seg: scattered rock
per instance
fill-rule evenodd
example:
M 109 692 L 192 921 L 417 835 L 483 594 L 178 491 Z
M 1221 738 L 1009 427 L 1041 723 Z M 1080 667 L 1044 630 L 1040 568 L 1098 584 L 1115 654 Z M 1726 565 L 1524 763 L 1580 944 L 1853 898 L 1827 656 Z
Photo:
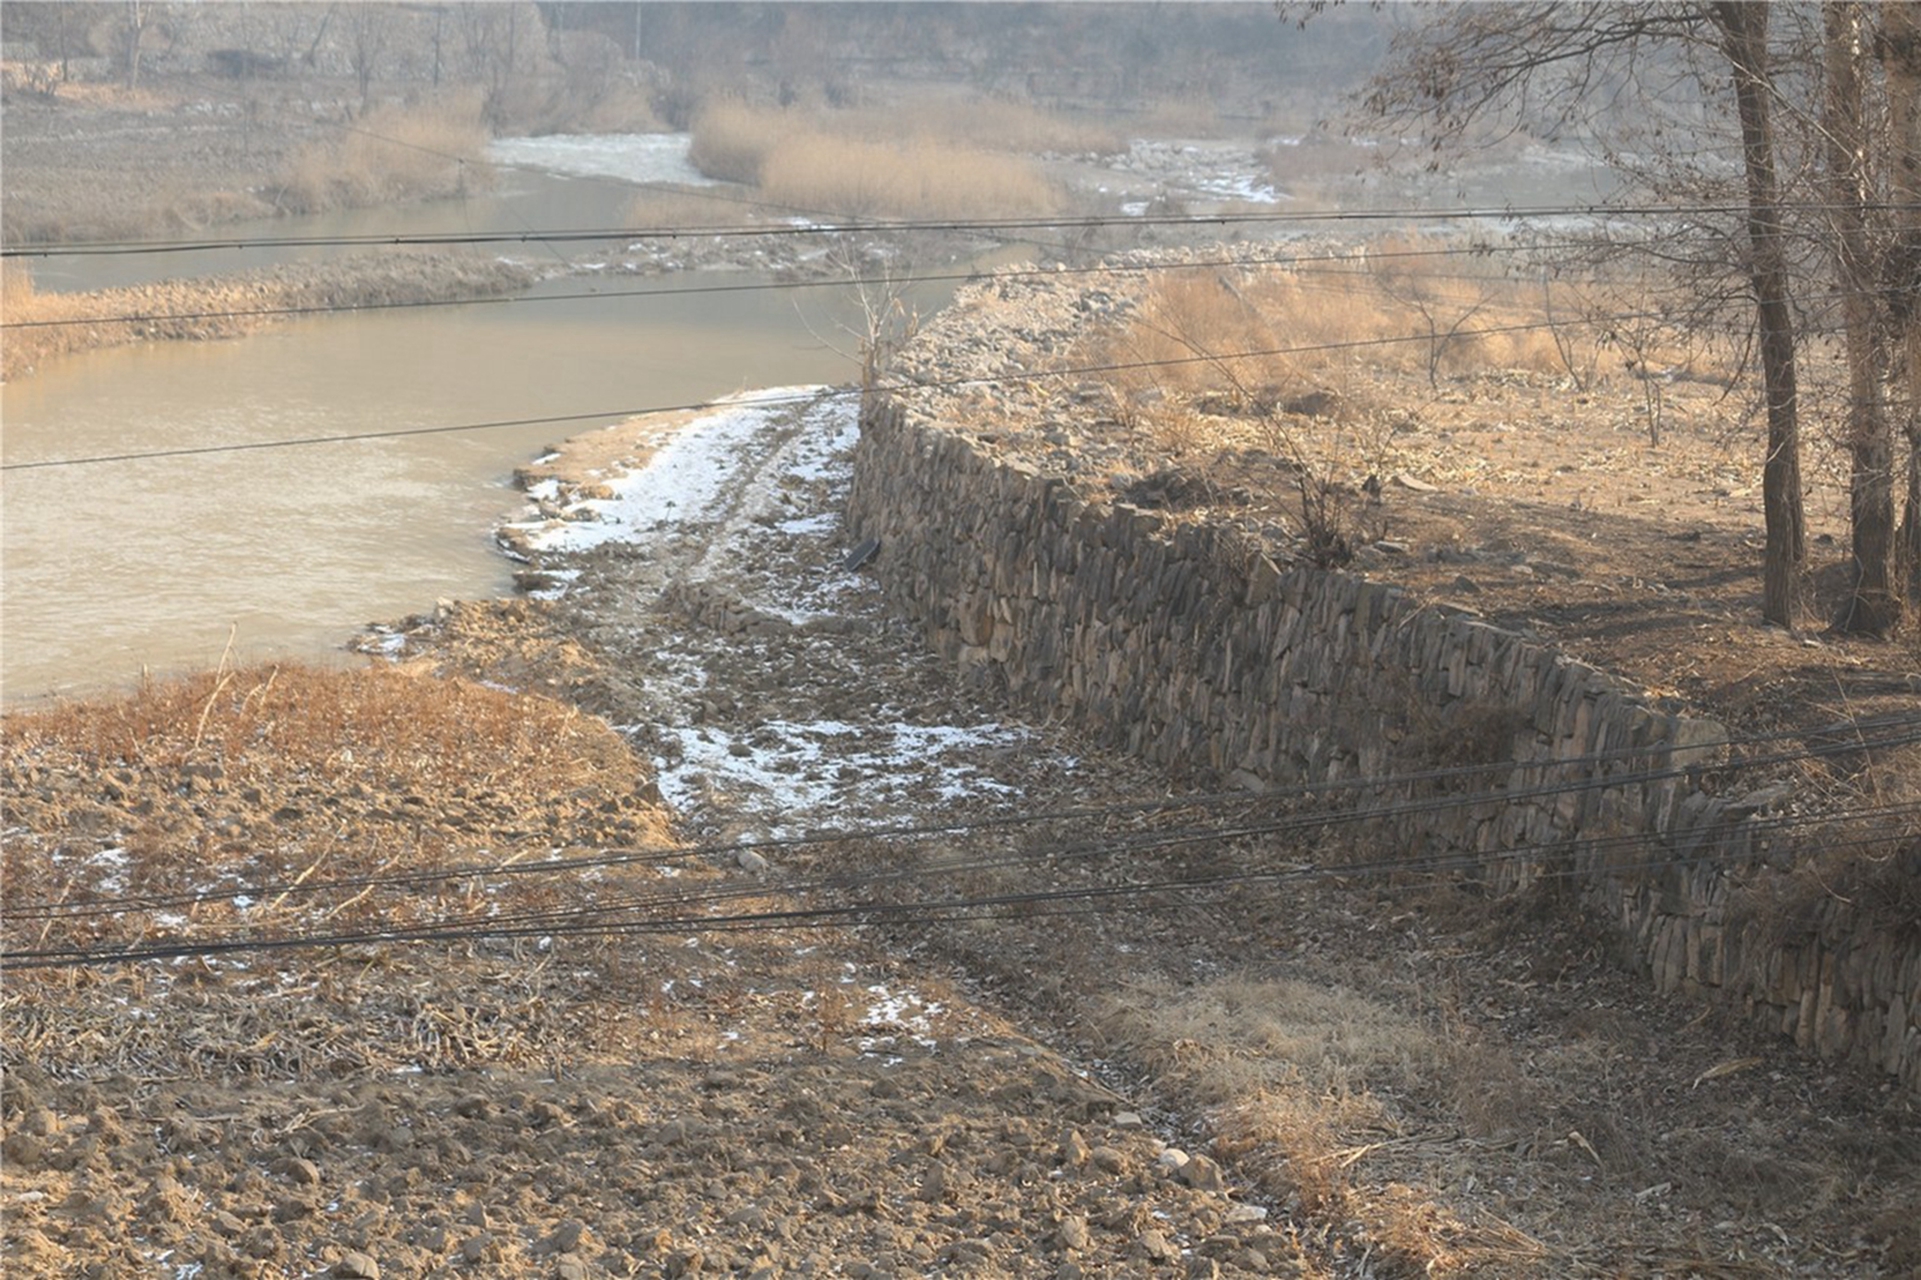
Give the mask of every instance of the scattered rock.
M 280 1173 L 293 1185 L 307 1187 L 318 1185 L 321 1180 L 321 1176 L 318 1166 L 312 1161 L 302 1156 L 290 1156 L 277 1161 L 273 1168 Z
M 333 1269 L 333 1275 L 344 1280 L 379 1280 L 381 1270 L 377 1261 L 365 1252 L 349 1251 L 341 1256 Z
M 1196 1155 L 1189 1158 L 1177 1171 L 1177 1176 L 1182 1183 L 1196 1190 L 1210 1192 L 1225 1191 L 1226 1181 L 1220 1165 L 1205 1155 Z

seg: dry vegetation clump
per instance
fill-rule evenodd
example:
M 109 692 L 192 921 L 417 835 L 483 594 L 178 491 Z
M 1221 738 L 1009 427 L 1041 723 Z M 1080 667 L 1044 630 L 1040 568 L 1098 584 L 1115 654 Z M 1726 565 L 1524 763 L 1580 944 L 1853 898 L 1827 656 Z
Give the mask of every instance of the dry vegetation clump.
M 340 208 L 429 199 L 462 194 L 487 181 L 489 172 L 480 162 L 488 136 L 477 95 L 460 92 L 417 105 L 388 107 L 373 111 L 329 140 L 313 143 L 296 153 L 270 188 L 272 201 L 279 213 L 312 214 Z
M 737 100 L 724 100 L 704 105 L 692 122 L 689 161 L 709 178 L 757 186 L 766 156 L 804 126 L 793 113 L 754 108 Z
M 1327 507 L 1334 493 L 1391 475 L 1404 464 L 1396 441 L 1415 417 L 1404 398 L 1387 403 L 1382 388 L 1420 379 L 1436 397 L 1459 379 L 1492 376 L 1555 380 L 1582 395 L 1608 374 L 1624 370 L 1635 380 L 1648 438 L 1658 444 L 1666 408 L 1664 385 L 1673 376 L 1694 377 L 1705 348 L 1685 344 L 1673 327 L 1649 320 L 1638 327 L 1604 318 L 1611 301 L 1630 294 L 1634 281 L 1581 285 L 1516 280 L 1471 243 L 1398 234 L 1320 261 L 1224 269 L 1212 266 L 1162 273 L 1119 324 L 1092 333 L 1074 355 L 1078 363 L 1120 366 L 1108 379 L 1117 418 L 1144 441 L 1180 461 L 1253 451 L 1283 460 L 1302 477 L 1301 496 L 1311 507 Z
M 1021 214 L 1047 215 L 1062 207 L 1062 194 L 1029 163 L 990 152 L 922 141 L 904 145 L 840 140 L 819 134 L 792 138 L 764 162 L 761 189 L 764 199 L 782 205 L 855 217 L 963 218 Z
M 1566 359 L 1538 289 L 1504 277 L 1498 266 L 1453 242 L 1398 235 L 1323 261 L 1280 266 L 1165 273 L 1121 332 L 1106 339 L 1114 356 L 1157 366 L 1128 373 L 1122 388 L 1137 395 L 1151 390 L 1167 401 L 1206 397 L 1241 409 L 1329 389 L 1350 399 L 1383 369 L 1442 375 L 1496 369 L 1555 374 L 1590 361 L 1599 337 L 1581 315 L 1563 312 Z
M 66 704 L 7 716 L 0 762 L 6 825 L 15 833 L 4 850 L 7 948 L 92 947 L 201 936 L 271 937 L 286 931 L 413 923 L 490 910 L 504 891 L 515 901 L 551 899 L 552 886 L 492 887 L 472 877 L 378 887 L 354 879 L 547 859 L 571 840 L 664 848 L 669 832 L 640 762 L 605 724 L 546 698 L 381 668 L 344 672 L 275 665 L 152 683 L 125 697 Z
M 1184 987 L 1152 980 L 1108 1001 L 1098 1023 L 1105 1040 L 1157 1081 L 1156 1087 L 1200 1107 L 1211 1151 L 1292 1210 L 1323 1220 L 1359 1219 L 1396 1262 L 1425 1274 L 1456 1274 L 1503 1264 L 1532 1272 L 1547 1260 L 1550 1249 L 1498 1219 L 1465 1223 L 1440 1204 L 1405 1188 L 1358 1188 L 1355 1169 L 1377 1151 L 1419 1141 L 1400 1099 L 1435 1094 L 1461 1078 L 1468 1054 L 1462 1042 L 1358 991 L 1284 978 L 1257 978 L 1240 973 Z M 1462 1098 L 1483 1103 L 1497 1083 L 1483 1072 Z M 1512 1106 L 1511 1093 L 1490 1105 Z
M 708 176 L 758 187 L 764 201 L 838 216 L 967 217 L 1056 212 L 1062 205 L 1064 194 L 1031 163 L 934 130 L 902 139 L 897 119 L 890 130 L 879 129 L 884 118 L 859 112 L 821 113 L 756 108 L 734 100 L 710 104 L 695 118 L 690 160 Z

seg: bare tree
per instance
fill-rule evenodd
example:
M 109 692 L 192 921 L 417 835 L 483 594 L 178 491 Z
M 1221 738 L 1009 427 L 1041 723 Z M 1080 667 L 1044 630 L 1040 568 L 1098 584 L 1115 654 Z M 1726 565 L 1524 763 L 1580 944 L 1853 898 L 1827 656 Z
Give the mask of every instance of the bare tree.
M 1891 202 L 1896 212 L 1896 235 L 1885 273 L 1886 292 L 1897 334 L 1897 359 L 1905 392 L 1903 414 L 1909 446 L 1906 501 L 1900 541 L 1910 597 L 1921 601 L 1921 14 L 1913 4 L 1896 3 L 1880 6 L 1882 25 L 1878 47 L 1885 71 L 1890 129 Z
M 1745 183 L 1744 247 L 1730 261 L 1724 233 L 1704 235 L 1702 242 L 1718 251 L 1720 269 L 1739 268 L 1754 299 L 1769 428 L 1763 475 L 1766 534 L 1763 613 L 1770 621 L 1791 626 L 1793 573 L 1804 554 L 1794 323 L 1771 105 L 1777 86 L 1768 36 L 1768 6 L 1743 3 L 1533 3 L 1438 5 L 1435 18 L 1396 37 L 1387 68 L 1374 78 L 1362 105 L 1391 124 L 1422 131 L 1435 148 L 1497 139 L 1531 126 L 1568 134 L 1626 129 L 1636 104 L 1656 104 L 1677 93 L 1706 102 L 1717 88 L 1691 60 L 1704 50 L 1712 50 L 1735 99 Z M 1686 144 L 1656 138 L 1677 165 Z M 1643 75 L 1664 78 L 1658 89 L 1642 85 Z
M 1426 336 L 1425 365 L 1430 388 L 1438 391 L 1441 368 L 1454 348 L 1474 340 L 1469 324 L 1492 303 L 1492 281 L 1478 280 L 1475 289 L 1445 287 L 1416 257 L 1397 257 L 1373 266 L 1370 275 L 1376 286 L 1391 299 L 1419 316 Z
M 1875 179 L 1871 172 L 1863 81 L 1869 45 L 1865 12 L 1858 0 L 1826 0 L 1823 6 L 1825 79 L 1822 120 L 1826 151 L 1824 167 L 1841 304 L 1848 377 L 1847 445 L 1850 464 L 1850 501 L 1853 580 L 1851 593 L 1834 625 L 1844 632 L 1886 635 L 1900 618 L 1900 602 L 1891 585 L 1894 532 L 1891 426 L 1882 389 L 1883 350 L 1879 337 L 1868 220 Z
M 523 5 L 516 3 L 462 3 L 454 11 L 469 76 L 484 87 L 483 115 L 491 126 L 504 124 L 509 110 L 509 96 L 523 57 L 523 45 L 538 36 L 538 17 L 523 12 Z
M 372 106 L 372 85 L 388 43 L 390 16 L 385 6 L 371 3 L 360 3 L 347 6 L 344 17 L 348 56 L 358 89 L 361 112 L 365 112 Z
M 1722 0 L 1710 7 L 1731 70 L 1741 132 L 1747 195 L 1748 274 L 1756 301 L 1768 431 L 1763 477 L 1763 502 L 1766 536 L 1763 613 L 1768 621 L 1791 628 L 1793 622 L 1793 569 L 1805 556 L 1805 532 L 1801 503 L 1796 345 L 1785 241 L 1786 232 L 1776 172 L 1771 103 L 1775 91 L 1767 40 L 1769 5 L 1764 0 Z
M 167 6 L 150 0 L 127 0 L 123 13 L 123 19 L 116 37 L 119 42 L 125 87 L 129 90 L 137 89 L 144 51 L 161 30 L 161 24 Z

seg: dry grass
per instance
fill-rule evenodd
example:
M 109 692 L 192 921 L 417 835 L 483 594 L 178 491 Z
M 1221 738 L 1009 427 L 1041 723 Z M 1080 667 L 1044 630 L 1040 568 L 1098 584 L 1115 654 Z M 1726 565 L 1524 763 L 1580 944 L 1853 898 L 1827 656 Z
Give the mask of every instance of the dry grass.
M 1512 279 L 1495 262 L 1451 241 L 1402 234 L 1321 263 L 1223 271 L 1215 267 L 1165 274 L 1150 288 L 1123 327 L 1093 337 L 1077 359 L 1140 366 L 1115 375 L 1110 383 L 1124 414 L 1176 453 L 1260 447 L 1301 461 L 1301 436 L 1288 419 L 1321 418 L 1337 421 L 1349 434 L 1382 434 L 1367 393 L 1384 371 L 1424 376 L 1437 391 L 1447 379 L 1499 371 L 1562 377 L 1577 391 L 1607 376 L 1626 376 L 1656 389 L 1644 409 L 1658 427 L 1658 379 L 1638 377 L 1638 370 L 1678 370 L 1691 377 L 1703 355 L 1660 326 L 1633 336 L 1595 319 L 1622 296 L 1618 289 Z M 1358 439 L 1328 440 L 1330 459 L 1356 460 Z
M 904 146 L 841 140 L 818 135 L 792 138 L 764 162 L 761 187 L 764 198 L 779 204 L 855 217 L 960 218 L 1050 214 L 1062 207 L 1063 195 L 1029 163 L 990 152 L 952 147 L 925 141 Z
M 1061 153 L 1113 155 L 1126 150 L 1126 137 L 1122 131 L 1107 122 L 1057 114 L 1026 103 L 994 98 L 968 98 L 956 101 L 915 103 L 907 125 L 915 135 L 949 143 L 1023 155 Z M 871 138 L 899 137 L 902 131 L 901 112 L 871 109 L 850 115 L 856 123 L 851 132 Z
M 1350 1150 L 1394 1128 L 1391 1109 L 1376 1090 L 1395 1087 L 1419 1071 L 1415 1063 L 1436 1058 L 1425 1032 L 1351 992 L 1315 988 L 1298 982 L 1233 979 L 1188 991 L 1145 991 L 1110 1023 L 1136 1059 L 1147 1065 L 1164 1083 L 1200 1105 L 1209 1117 L 1213 1149 L 1242 1169 L 1255 1171 L 1266 1192 L 1296 1201 L 1311 1213 L 1328 1217 L 1350 1209 Z
M 897 122 L 884 132 L 886 117 L 860 112 L 822 113 L 754 108 L 732 100 L 705 107 L 694 122 L 691 159 L 707 176 L 759 187 L 762 200 L 841 216 L 962 217 L 1051 213 L 1063 206 L 1064 194 L 1030 162 L 980 147 L 939 130 L 903 137 Z
M 1407 1129 L 1397 1098 L 1436 1093 L 1461 1078 L 1467 1052 L 1461 1042 L 1356 991 L 1287 979 L 1259 979 L 1240 975 L 1180 988 L 1165 983 L 1144 984 L 1109 1002 L 1099 1023 L 1109 1042 L 1152 1075 L 1158 1089 L 1203 1108 L 1213 1151 L 1259 1182 L 1262 1191 L 1323 1219 L 1357 1218 L 1398 1263 L 1422 1274 L 1454 1274 L 1495 1265 L 1541 1264 L 1547 1249 L 1504 1222 L 1464 1223 L 1430 1197 L 1395 1185 L 1359 1187 L 1359 1176 L 1375 1154 L 1418 1144 L 1422 1136 Z M 1462 1098 L 1485 1103 L 1497 1080 L 1483 1076 Z
M 419 919 L 470 908 L 474 882 L 441 882 L 379 896 L 348 888 L 271 899 L 245 886 L 311 881 L 544 857 L 571 840 L 660 847 L 670 843 L 664 813 L 641 798 L 645 768 L 606 724 L 550 700 L 462 681 L 417 677 L 381 667 L 351 672 L 267 666 L 148 684 L 130 696 L 58 705 L 7 716 L 0 758 L 7 825 L 17 832 L 4 851 L 5 893 L 9 903 L 106 901 L 129 893 L 214 894 L 166 921 L 145 910 L 44 919 L 8 917 L 13 945 L 127 943 L 156 929 L 178 936 L 245 923 L 254 930 Z M 544 900 L 560 891 L 549 885 L 515 893 Z
M 455 195 L 485 182 L 487 171 L 480 161 L 487 137 L 477 94 L 460 92 L 417 106 L 384 108 L 370 113 L 331 140 L 310 145 L 296 154 L 271 188 L 275 206 L 281 212 L 306 215 L 338 208 L 420 200 Z

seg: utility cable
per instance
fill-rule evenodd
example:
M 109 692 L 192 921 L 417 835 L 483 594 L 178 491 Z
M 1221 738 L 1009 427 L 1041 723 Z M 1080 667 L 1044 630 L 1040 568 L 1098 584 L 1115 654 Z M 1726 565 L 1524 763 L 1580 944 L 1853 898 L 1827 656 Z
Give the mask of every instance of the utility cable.
M 978 387 L 1030 384 L 1048 380 L 1222 363 L 1227 361 L 1355 351 L 1434 342 L 1432 332 L 1163 358 L 1006 373 L 881 383 L 872 388 L 842 387 L 800 395 L 765 397 L 749 402 L 755 405 L 776 406 L 809 403 L 817 399 L 853 399 L 869 393 L 896 394 Z M 714 410 L 736 402 L 706 400 L 677 404 L 619 408 L 595 412 L 537 416 L 495 421 L 354 432 L 274 440 L 134 451 L 0 464 L 0 472 L 21 471 L 358 442 L 630 418 L 652 414 Z M 1542 320 L 1458 329 L 1447 336 L 1455 340 L 1567 327 L 1566 320 Z M 1617 324 L 1632 320 L 1668 318 L 1656 309 L 1585 318 L 1583 324 Z
M 1173 262 L 1125 263 L 1108 262 L 1082 266 L 1061 265 L 870 277 L 826 277 L 815 279 L 694 285 L 630 289 L 595 289 L 578 293 L 409 300 L 172 312 L 134 313 L 0 321 L 0 331 L 119 324 L 147 324 L 186 321 L 305 316 L 446 307 L 639 298 L 664 298 L 825 288 L 889 287 L 1072 276 L 1135 275 L 1161 272 L 1259 266 L 1286 268 L 1297 274 L 1306 266 L 1344 267 L 1348 270 L 1327 273 L 1364 282 L 1368 277 L 1356 270 L 1376 261 L 1453 256 L 1486 257 L 1495 252 L 1542 252 L 1541 246 L 1488 249 L 1482 246 L 1454 246 L 1377 252 L 1359 256 L 1353 254 L 1269 256 L 1251 255 Z M 1423 278 L 1476 280 L 1480 277 L 1451 277 L 1423 271 Z
M 1586 841 L 1578 837 L 1484 853 L 1468 851 L 1427 859 L 1399 859 L 1218 872 L 1109 884 L 1059 886 L 1041 890 L 965 898 L 803 905 L 749 911 L 614 919 L 600 906 L 518 920 L 503 918 L 261 938 L 214 938 L 117 947 L 75 947 L 13 952 L 0 957 L 0 970 L 115 964 L 237 953 L 404 943 L 700 931 L 845 923 L 924 922 L 948 918 L 952 912 L 1108 900 L 1158 894 L 1189 894 L 1255 885 L 1388 875 L 1432 875 L 1533 860 L 1605 855 L 1611 850 L 1644 846 L 1657 836 L 1625 836 Z M 1831 849 L 1883 846 L 1902 836 L 1879 830 L 1824 845 Z M 1768 821 L 1769 832 L 1845 819 L 1844 815 L 1795 815 Z M 1859 811 L 1863 820 L 1913 816 L 1921 805 L 1909 804 Z M 1646 868 L 1726 861 L 1718 856 L 1649 859 Z M 755 897 L 788 890 L 775 885 L 748 891 Z
M 64 256 L 117 256 L 266 248 L 385 247 L 567 243 L 654 239 L 772 237 L 929 232 L 988 234 L 1030 230 L 1090 232 L 1110 227 L 1214 227 L 1396 221 L 1521 223 L 1543 218 L 1669 218 L 1694 215 L 1747 216 L 1748 207 L 1740 201 L 1691 205 L 1608 205 L 1600 203 L 1548 206 L 1461 206 L 1442 209 L 1411 207 L 1397 209 L 1245 212 L 918 220 L 848 219 L 803 225 L 748 225 L 728 227 L 619 227 L 573 230 L 215 238 L 174 241 L 94 241 L 55 245 L 0 247 L 0 259 Z M 1903 212 L 1916 207 L 1911 203 L 1882 203 L 1867 207 L 1872 212 Z M 1824 202 L 1801 202 L 1794 209 L 1817 212 L 1839 207 Z
M 188 907 L 245 897 L 257 900 L 373 888 L 411 888 L 466 879 L 574 876 L 586 871 L 812 845 L 923 838 L 1012 826 L 1240 806 L 1249 807 L 1347 792 L 1396 790 L 1499 772 L 1523 776 L 1538 773 L 1543 781 L 1530 786 L 1450 793 L 1332 815 L 1319 810 L 1270 818 L 1237 834 L 1271 834 L 1404 817 L 1476 805 L 1543 799 L 1698 775 L 1710 766 L 1695 763 L 1589 776 L 1561 784 L 1547 781 L 1548 774 L 1573 768 L 1794 739 L 1827 738 L 1826 742 L 1731 760 L 1711 767 L 1717 772 L 1756 769 L 1866 751 L 1896 748 L 1921 742 L 1921 716 L 1894 716 L 1682 746 L 1662 743 L 1572 757 L 1526 761 L 1507 760 L 1437 770 L 1296 784 L 1257 791 L 1239 790 L 1090 807 L 866 829 L 839 829 L 779 840 L 722 843 L 675 850 L 642 850 L 508 864 L 470 864 L 403 873 L 244 885 L 193 893 L 128 895 L 75 902 L 29 902 L 9 905 L 7 915 L 13 919 L 74 918 L 171 907 Z M 1870 738 L 1865 729 L 1899 731 Z M 829 887 L 831 878 L 805 887 Z

